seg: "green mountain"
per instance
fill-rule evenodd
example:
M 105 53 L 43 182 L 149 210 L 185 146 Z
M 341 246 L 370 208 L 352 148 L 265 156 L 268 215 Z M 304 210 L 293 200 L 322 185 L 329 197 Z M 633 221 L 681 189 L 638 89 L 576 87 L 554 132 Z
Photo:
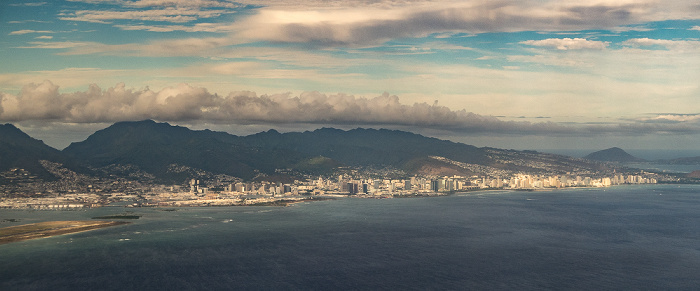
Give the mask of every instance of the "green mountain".
M 611 148 L 591 153 L 583 158 L 586 159 L 607 162 L 643 162 L 646 160 L 639 158 L 635 157 L 629 154 L 623 150 L 617 147 Z
M 20 168 L 25 170 L 39 178 L 46 180 L 53 180 L 57 178 L 43 166 L 40 161 L 43 160 L 63 164 L 63 166 L 77 172 L 84 172 L 87 170 L 65 155 L 60 151 L 48 146 L 41 141 L 30 137 L 12 124 L 0 125 L 0 173 L 15 168 Z

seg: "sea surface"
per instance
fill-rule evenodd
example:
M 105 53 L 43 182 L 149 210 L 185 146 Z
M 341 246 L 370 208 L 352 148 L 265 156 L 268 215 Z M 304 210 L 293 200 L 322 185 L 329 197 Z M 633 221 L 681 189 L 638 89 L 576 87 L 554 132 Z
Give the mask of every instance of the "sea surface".
M 177 208 L 175 212 L 152 208 L 130 209 L 143 217 L 131 224 L 85 232 L 0 245 L 0 290 L 389 290 L 698 290 L 700 283 L 700 185 L 646 185 L 642 186 L 623 186 L 601 189 L 572 189 L 536 192 L 495 191 L 474 192 L 441 197 L 393 199 L 363 199 L 351 198 L 298 204 L 288 207 L 237 207 Z M 78 211 L 36 211 L 0 210 L 0 219 L 18 219 L 22 222 L 1 222 L 0 227 L 50 220 L 89 219 L 94 216 L 123 213 L 126 209 L 118 206 Z
M 643 163 L 624 163 L 623 165 L 627 167 L 641 169 L 655 172 L 668 173 L 690 173 L 697 170 L 700 170 L 700 165 L 688 165 L 666 164 L 647 162 Z

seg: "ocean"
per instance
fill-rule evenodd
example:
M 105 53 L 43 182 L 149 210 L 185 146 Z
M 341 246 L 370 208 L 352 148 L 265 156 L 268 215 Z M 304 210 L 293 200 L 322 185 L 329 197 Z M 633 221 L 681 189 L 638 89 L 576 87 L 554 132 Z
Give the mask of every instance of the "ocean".
M 697 290 L 700 285 L 700 185 L 645 185 L 590 189 L 570 189 L 536 192 L 490 191 L 473 192 L 441 197 L 395 199 L 364 199 L 352 198 L 296 204 L 289 207 L 236 207 L 180 208 L 170 211 L 152 208 L 131 209 L 108 207 L 78 211 L 40 211 L 0 210 L 0 219 L 20 219 L 20 223 L 2 222 L 1 227 L 39 221 L 86 219 L 96 216 L 122 213 L 129 209 L 142 216 L 131 224 L 79 233 L 0 245 L 0 290 L 327 290 L 622 290 Z

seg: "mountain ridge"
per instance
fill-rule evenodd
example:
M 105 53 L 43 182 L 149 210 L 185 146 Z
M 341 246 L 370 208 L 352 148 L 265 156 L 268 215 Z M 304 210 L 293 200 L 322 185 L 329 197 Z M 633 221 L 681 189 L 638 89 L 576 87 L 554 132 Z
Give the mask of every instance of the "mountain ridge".
M 203 171 L 215 175 L 222 174 L 247 180 L 258 179 L 262 176 L 278 176 L 289 171 L 316 175 L 327 174 L 342 166 L 349 166 L 354 168 L 395 169 L 408 175 L 429 175 L 433 176 L 456 175 L 467 176 L 483 174 L 504 175 L 508 173 L 564 173 L 582 170 L 591 171 L 605 170 L 607 166 L 597 162 L 566 156 L 528 151 L 507 150 L 495 148 L 475 146 L 398 130 L 363 128 L 344 130 L 325 127 L 310 131 L 281 133 L 273 129 L 246 136 L 241 136 L 208 130 L 193 130 L 189 128 L 151 120 L 118 122 L 95 132 L 83 141 L 73 143 L 61 151 L 40 144 L 66 161 L 77 161 L 96 169 L 106 169 L 116 165 L 132 167 L 154 176 L 161 182 L 180 183 Z M 15 136 L 25 135 L 22 139 L 32 138 L 16 129 Z M 110 175 L 122 175 L 119 173 L 101 171 Z
M 12 124 L 0 124 L 0 173 L 15 168 L 20 168 L 26 170 L 44 180 L 54 180 L 58 178 L 45 168 L 40 161 L 44 160 L 60 164 L 76 172 L 85 172 L 88 170 L 81 166 L 78 162 L 67 157 L 60 151 L 47 145 L 42 141 L 31 137 Z

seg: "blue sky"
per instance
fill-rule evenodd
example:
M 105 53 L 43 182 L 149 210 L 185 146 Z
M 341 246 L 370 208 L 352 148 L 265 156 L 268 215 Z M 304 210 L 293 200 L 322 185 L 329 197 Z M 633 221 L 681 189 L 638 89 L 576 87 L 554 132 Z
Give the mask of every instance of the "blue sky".
M 122 0 L 26 1 L 10 0 L 0 3 L 0 122 L 15 123 L 33 136 L 59 148 L 115 121 L 150 119 L 241 134 L 274 128 L 284 131 L 313 129 L 325 126 L 345 128 L 366 127 L 403 129 L 480 146 L 529 149 L 624 147 L 630 149 L 695 149 L 700 139 L 700 7 L 696 1 L 441 1 L 314 1 Z

